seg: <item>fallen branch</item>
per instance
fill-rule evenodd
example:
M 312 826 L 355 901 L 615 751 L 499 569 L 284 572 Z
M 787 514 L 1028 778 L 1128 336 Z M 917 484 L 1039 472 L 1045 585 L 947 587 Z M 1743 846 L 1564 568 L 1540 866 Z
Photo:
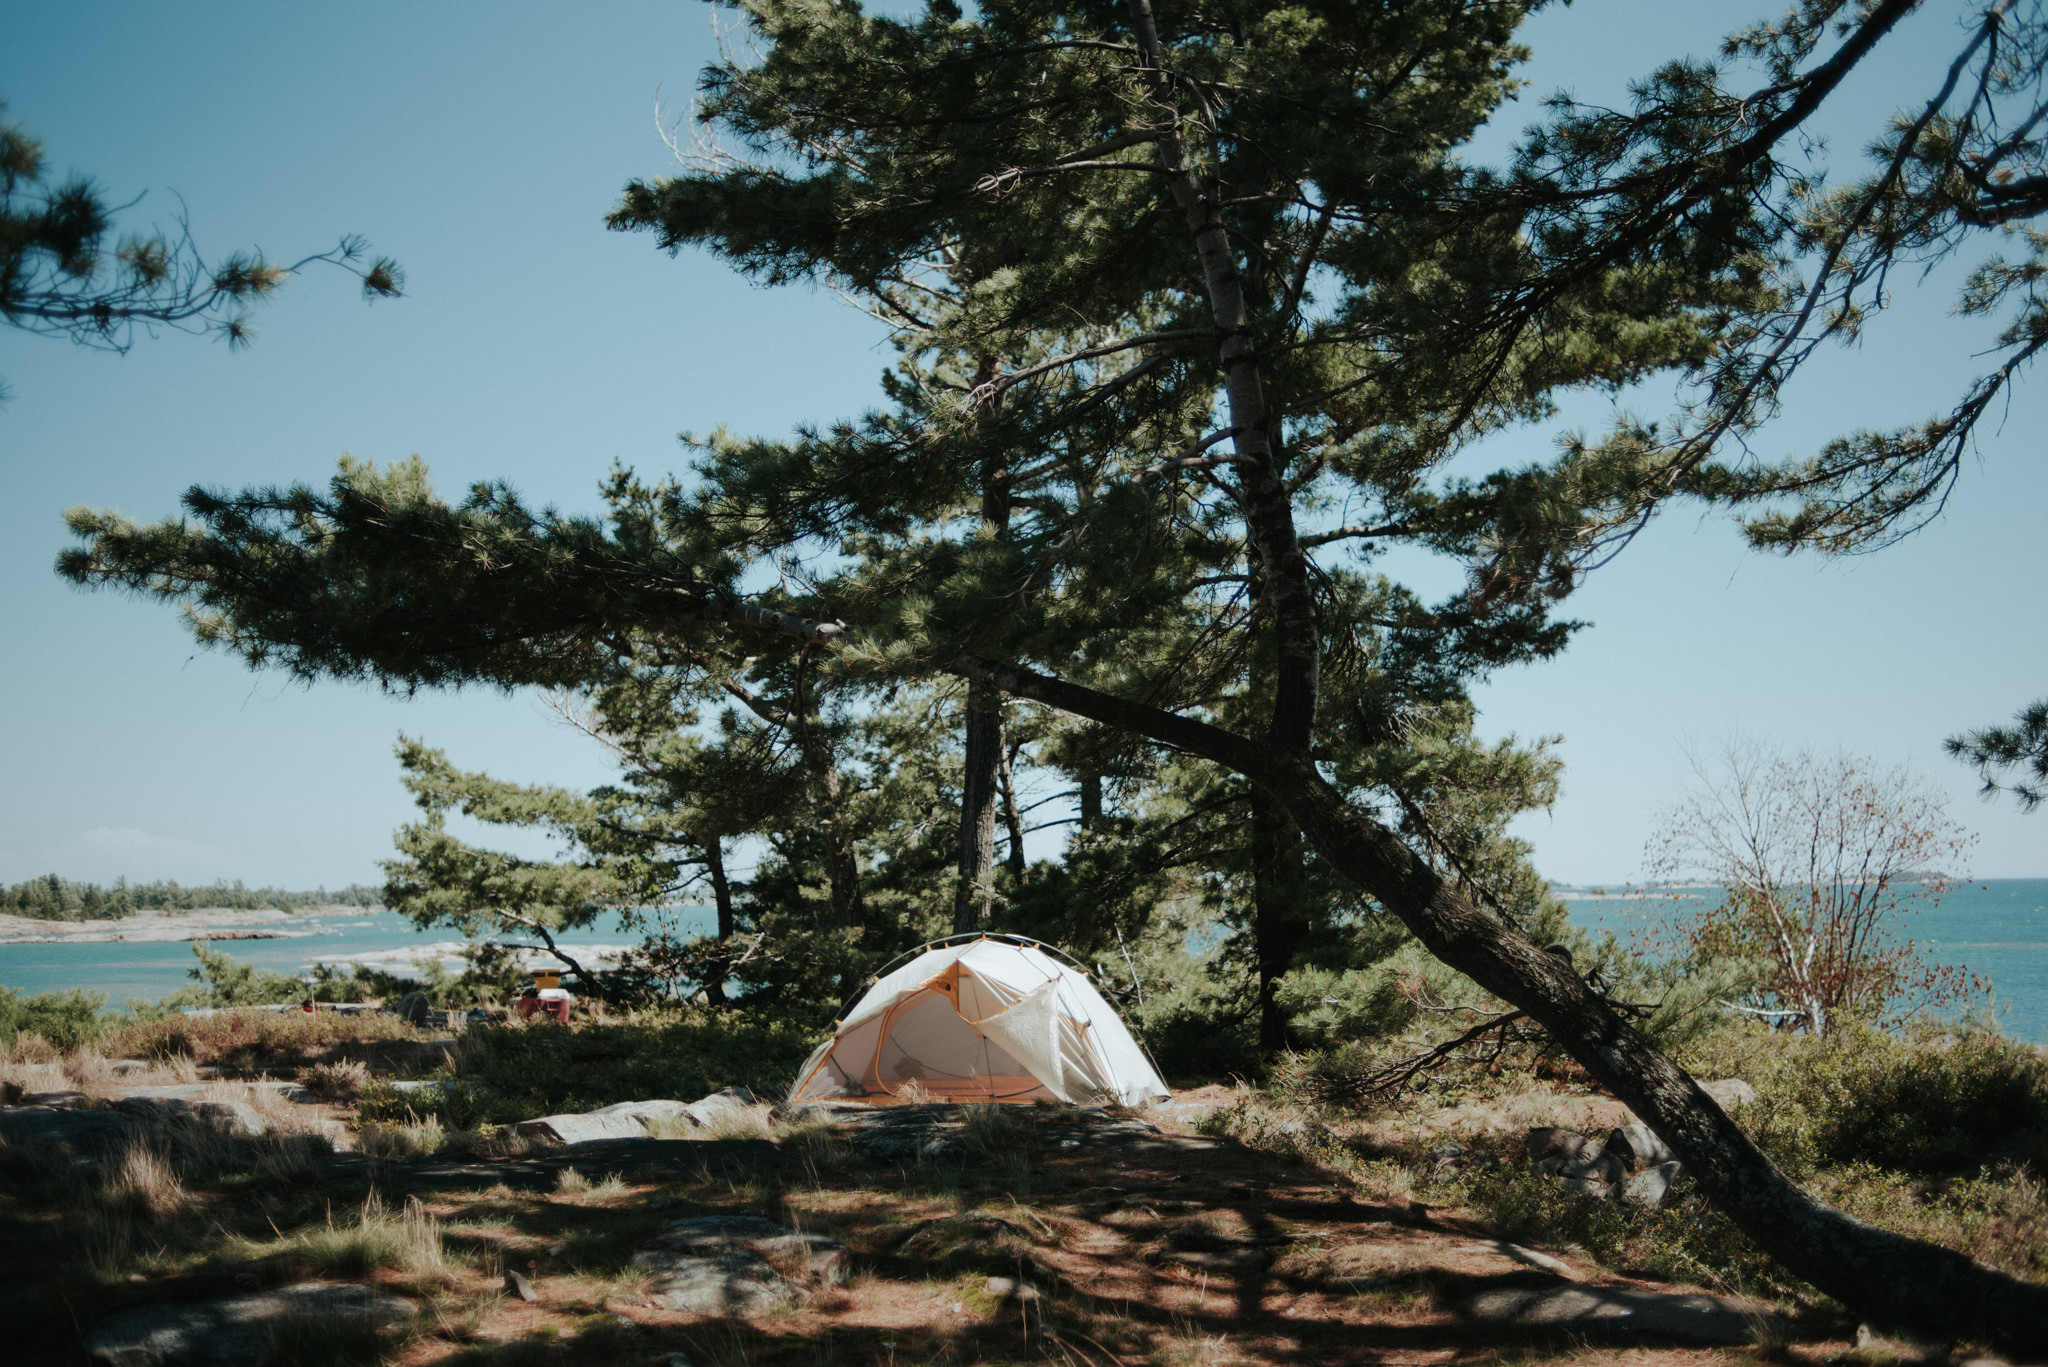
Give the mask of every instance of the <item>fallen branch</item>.
M 1530 1042 L 1542 1037 L 1542 1031 L 1532 1025 L 1524 1027 L 1528 1013 L 1518 1010 L 1491 1017 L 1457 1036 L 1420 1053 L 1364 1070 L 1340 1071 L 1303 1071 L 1302 1090 L 1314 1099 L 1324 1101 L 1358 1101 L 1408 1090 L 1425 1091 L 1438 1080 L 1437 1070 L 1448 1063 L 1487 1063 L 1497 1060 L 1511 1044 Z M 1459 1051 L 1492 1034 L 1491 1050 L 1482 1057 L 1459 1057 Z

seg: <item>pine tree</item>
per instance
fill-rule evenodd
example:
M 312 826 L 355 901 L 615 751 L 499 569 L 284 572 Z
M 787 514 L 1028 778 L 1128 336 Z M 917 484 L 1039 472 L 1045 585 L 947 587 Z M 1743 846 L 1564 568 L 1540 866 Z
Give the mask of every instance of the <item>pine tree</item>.
M 212 333 L 240 347 L 253 337 L 249 306 L 270 297 L 287 278 L 316 263 L 339 267 L 359 279 L 365 300 L 400 296 L 404 275 L 395 260 L 370 256 L 362 238 L 345 235 L 334 248 L 287 264 L 239 251 L 210 264 L 200 252 L 181 216 L 170 228 L 126 235 L 108 252 L 116 211 L 91 179 L 76 177 L 53 186 L 46 176 L 42 144 L 15 123 L 0 124 L 0 322 L 33 333 L 61 337 L 98 349 L 124 353 L 133 343 L 137 329 Z
M 1814 3 L 1743 40 L 1767 67 L 1762 87 L 1733 93 L 1710 67 L 1674 63 L 1644 83 L 1633 112 L 1560 110 L 1504 174 L 1467 167 L 1454 153 L 1509 89 L 1520 7 L 1433 0 L 1395 6 L 984 4 L 971 21 L 946 0 L 909 19 L 758 0 L 759 61 L 709 72 L 701 113 L 738 147 L 667 183 L 631 186 L 614 222 L 714 250 L 768 281 L 821 278 L 900 314 L 904 349 L 884 412 L 785 443 L 709 437 L 693 481 L 613 482 L 604 520 L 535 513 L 502 487 L 444 503 L 418 466 L 346 466 L 329 488 L 187 495 L 188 521 L 143 526 L 79 512 L 65 573 L 188 603 L 201 639 L 298 672 L 427 687 L 469 679 L 580 687 L 643 649 L 770 656 L 790 681 L 789 730 L 809 725 L 811 691 L 947 676 L 1212 765 L 1256 795 L 1250 878 L 1267 889 L 1251 940 L 1267 981 L 1314 936 L 1277 916 L 1312 855 L 1460 972 L 1521 1009 L 1666 1139 L 1711 1198 L 1788 1267 L 1862 1312 L 1934 1331 L 2038 1344 L 2048 1333 L 2048 1292 L 1832 1212 L 1785 1179 L 1703 1091 L 1522 925 L 1524 864 L 1496 828 L 1502 792 L 1541 793 L 1541 754 L 1473 745 L 1455 724 L 1471 679 L 1563 648 L 1557 603 L 1671 496 L 1761 497 L 1764 486 L 1715 461 L 1721 443 L 1769 416 L 1801 294 L 1788 279 L 1805 196 L 1778 152 L 1911 5 Z M 1548 418 L 1558 394 L 1663 375 L 1701 386 L 1708 398 L 1667 428 L 1631 422 L 1527 465 L 1462 476 L 1453 462 L 1492 432 Z M 1405 543 L 1463 564 L 1466 590 L 1433 603 L 1371 569 L 1379 547 Z M 980 514 L 993 482 L 1008 489 L 1008 522 Z

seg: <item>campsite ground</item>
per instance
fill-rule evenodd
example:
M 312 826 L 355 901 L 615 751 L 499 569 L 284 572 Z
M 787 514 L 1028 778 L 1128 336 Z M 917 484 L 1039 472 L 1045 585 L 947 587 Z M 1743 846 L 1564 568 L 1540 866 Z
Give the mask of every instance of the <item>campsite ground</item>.
M 1511 1151 L 1530 1123 L 1603 1124 L 1620 1117 L 1616 1103 L 1566 1082 L 1533 1082 L 1516 1093 L 1387 1120 L 1342 1141 L 1368 1162 L 1319 1164 L 1301 1116 L 1262 1112 L 1260 1097 L 1239 1086 L 1205 1086 L 1144 1117 L 1052 1106 L 944 1108 L 897 1117 L 926 1129 L 877 1144 L 874 1131 L 830 1114 L 779 1118 L 756 1106 L 677 1136 L 554 1147 L 499 1135 L 425 1135 L 373 1125 L 353 1137 L 366 1152 L 333 1155 L 312 1135 L 233 1139 L 167 1131 L 80 1161 L 15 1141 L 0 1150 L 0 1306 L 19 1360 L 83 1362 L 94 1334 L 136 1307 L 182 1306 L 316 1280 L 371 1284 L 406 1298 L 418 1313 L 376 1334 L 344 1324 L 282 1322 L 268 1330 L 275 1361 L 431 1364 L 1047 1363 L 1080 1364 L 1372 1363 L 1400 1367 L 1471 1363 L 1896 1362 L 1914 1355 L 1881 1342 L 1853 1347 L 1854 1326 L 1819 1308 L 1767 1332 L 1764 1347 L 1697 1347 L 1668 1332 L 1596 1336 L 1476 1318 L 1471 1307 L 1489 1292 L 1690 1290 L 1626 1265 L 1604 1266 L 1562 1237 L 1507 1237 L 1479 1211 L 1446 1203 L 1428 1149 L 1453 1134 L 1470 1154 Z M 664 1308 L 634 1254 L 678 1219 L 748 1213 L 846 1245 L 852 1276 L 807 1286 L 755 1314 L 702 1315 Z M 211 1097 L 247 1096 L 279 1130 L 332 1128 L 348 1108 L 298 1091 L 206 1079 L 262 1071 L 245 1051 L 232 1069 L 181 1057 L 126 1072 L 91 1053 L 0 1066 L 0 1080 L 92 1112 L 149 1086 L 209 1084 Z M 422 1071 L 446 1055 L 429 1041 L 359 1041 L 381 1072 Z

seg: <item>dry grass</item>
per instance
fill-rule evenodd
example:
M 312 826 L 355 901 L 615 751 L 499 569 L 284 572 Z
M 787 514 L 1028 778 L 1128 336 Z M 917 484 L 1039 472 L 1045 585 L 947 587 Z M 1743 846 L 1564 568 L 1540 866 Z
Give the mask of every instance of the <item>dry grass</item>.
M 1186 1320 L 1175 1324 L 1150 1360 L 1162 1367 L 1225 1367 L 1240 1360 L 1226 1337 L 1218 1334 L 1205 1333 Z
M 119 1075 L 112 1062 L 97 1050 L 88 1048 L 63 1055 L 60 1067 L 73 1088 L 95 1097 L 105 1096 L 110 1092 Z
M 565 1199 L 585 1203 L 601 1203 L 616 1200 L 629 1194 L 631 1189 L 619 1172 L 607 1173 L 595 1183 L 572 1166 L 563 1168 L 557 1176 L 554 1194 Z
M 356 1132 L 355 1141 L 358 1151 L 372 1158 L 395 1160 L 429 1156 L 439 1152 L 447 1142 L 447 1133 L 437 1117 L 404 1121 L 363 1123 Z
M 58 1055 L 38 1048 L 43 1043 L 37 1036 L 18 1036 L 4 1061 L 0 1063 L 0 1082 L 25 1094 L 77 1090 Z
M 769 1107 L 763 1106 L 729 1108 L 717 1112 L 710 1124 L 688 1136 L 692 1138 L 722 1140 L 777 1139 L 782 1128 L 770 1118 Z
M 160 1148 L 137 1138 L 123 1147 L 106 1172 L 103 1187 L 105 1200 L 114 1208 L 127 1210 L 153 1224 L 163 1224 L 191 1210 L 195 1203 L 168 1157 Z
M 359 1059 L 325 1061 L 299 1070 L 298 1079 L 300 1085 L 320 1101 L 341 1103 L 352 1102 L 371 1079 L 368 1066 Z
M 444 1142 L 447 1146 L 478 1158 L 520 1158 L 546 1152 L 554 1146 L 549 1141 L 519 1132 L 512 1126 L 485 1126 L 474 1129 L 449 1131 Z
M 154 1060 L 189 1059 L 197 1064 L 244 1068 L 293 1064 L 308 1065 L 340 1056 L 348 1046 L 418 1040 L 418 1032 L 393 1015 L 377 1012 L 352 1013 L 324 1012 L 314 1013 L 228 1010 L 209 1016 L 172 1015 L 119 1027 L 110 1033 L 102 1048 L 112 1055 Z
M 128 1086 L 186 1084 L 199 1081 L 199 1070 L 187 1059 L 153 1061 L 137 1068 L 134 1061 L 118 1060 L 95 1046 L 63 1052 L 50 1048 L 38 1035 L 19 1035 L 0 1058 L 0 1086 L 12 1086 L 25 1094 L 76 1091 L 94 1099 L 103 1099 Z
M 312 1160 L 319 1151 L 332 1148 L 323 1138 L 316 1142 L 308 1138 L 294 1139 L 286 1136 L 266 1146 L 254 1164 L 253 1173 L 260 1183 L 272 1191 L 315 1183 L 319 1177 L 319 1169 Z
M 446 1285 L 453 1279 L 439 1223 L 417 1198 L 408 1198 L 398 1214 L 391 1213 L 373 1188 L 352 1219 L 336 1220 L 330 1208 L 324 1223 L 301 1228 L 269 1241 L 237 1240 L 232 1250 L 250 1259 L 289 1255 L 327 1276 L 361 1278 L 380 1269 L 390 1269 L 426 1283 Z

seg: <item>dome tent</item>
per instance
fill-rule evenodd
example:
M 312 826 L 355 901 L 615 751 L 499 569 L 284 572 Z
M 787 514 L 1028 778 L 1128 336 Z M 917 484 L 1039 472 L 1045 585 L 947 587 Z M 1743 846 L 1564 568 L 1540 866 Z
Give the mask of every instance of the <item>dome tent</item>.
M 915 1081 L 922 1095 L 941 1100 L 1054 1100 L 1075 1103 L 1109 1100 L 1130 1106 L 1170 1095 L 1158 1074 L 1114 1010 L 1079 970 L 1059 962 L 1039 943 L 1011 935 L 982 935 L 956 943 L 941 942 L 877 979 L 802 1067 L 790 1101 L 850 1098 L 888 1099 Z

